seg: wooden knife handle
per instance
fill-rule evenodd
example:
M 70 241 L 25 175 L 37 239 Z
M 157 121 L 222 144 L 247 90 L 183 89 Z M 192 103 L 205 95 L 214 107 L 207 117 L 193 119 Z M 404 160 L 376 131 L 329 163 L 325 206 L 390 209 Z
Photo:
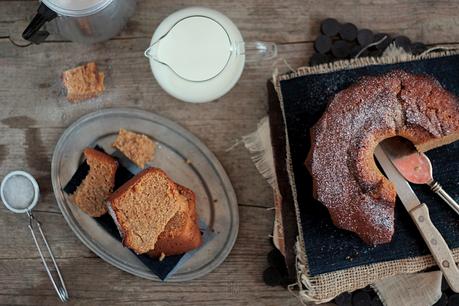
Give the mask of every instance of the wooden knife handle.
M 439 267 L 443 273 L 446 280 L 452 290 L 457 293 L 459 292 L 459 270 L 455 263 L 452 253 L 446 242 L 432 222 L 429 215 L 429 210 L 425 204 L 421 204 L 409 212 L 416 225 Z

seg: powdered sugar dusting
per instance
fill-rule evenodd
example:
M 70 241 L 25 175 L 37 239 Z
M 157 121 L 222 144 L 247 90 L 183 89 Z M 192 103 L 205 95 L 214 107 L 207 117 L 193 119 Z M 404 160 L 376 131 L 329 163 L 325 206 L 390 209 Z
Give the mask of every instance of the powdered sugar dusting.
M 368 77 L 351 87 L 338 93 L 331 102 L 321 119 L 313 128 L 312 151 L 310 165 L 317 197 L 330 211 L 336 225 L 355 232 L 367 242 L 377 244 L 390 241 L 394 229 L 393 208 L 395 204 L 395 194 L 383 196 L 374 192 L 379 190 L 381 182 L 386 180 L 383 176 L 372 168 L 374 148 L 380 140 L 413 130 L 420 135 L 432 138 L 444 136 L 445 132 L 452 130 L 459 131 L 459 112 L 453 98 L 437 83 L 426 77 L 411 75 L 401 71 L 397 71 L 378 77 Z M 455 104 L 448 110 L 457 124 L 453 128 L 451 123 L 441 118 L 446 104 L 451 103 Z M 441 102 L 431 103 L 433 94 L 438 102 L 439 97 Z

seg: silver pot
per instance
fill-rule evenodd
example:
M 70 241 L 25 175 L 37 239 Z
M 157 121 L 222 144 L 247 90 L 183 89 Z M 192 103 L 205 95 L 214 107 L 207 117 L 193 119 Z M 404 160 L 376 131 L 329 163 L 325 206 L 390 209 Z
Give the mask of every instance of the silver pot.
M 35 16 L 23 33 L 23 38 L 37 44 L 42 43 L 48 36 L 50 32 L 41 29 L 46 23 L 50 23 L 50 31 L 55 32 L 64 38 L 76 42 L 90 44 L 107 40 L 118 34 L 126 24 L 129 17 L 134 13 L 136 1 L 134 0 L 42 0 Z

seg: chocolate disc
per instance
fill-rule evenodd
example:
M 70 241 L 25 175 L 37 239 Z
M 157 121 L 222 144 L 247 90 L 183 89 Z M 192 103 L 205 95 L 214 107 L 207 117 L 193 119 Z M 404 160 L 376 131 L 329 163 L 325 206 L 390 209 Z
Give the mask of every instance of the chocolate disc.
M 366 306 L 371 305 L 372 300 L 371 299 L 370 295 L 368 293 L 361 290 L 357 291 L 352 295 L 352 305 L 355 306 Z
M 315 50 L 319 53 L 324 54 L 329 51 L 330 51 L 332 44 L 332 43 L 331 39 L 327 36 L 323 35 L 319 35 L 315 41 L 314 46 Z
M 388 34 L 384 33 L 379 33 L 374 35 L 374 42 L 380 41 L 385 35 L 386 37 L 386 39 L 382 41 L 382 42 L 375 46 L 378 50 L 385 50 L 389 45 L 392 40 L 390 36 Z
M 312 66 L 313 66 L 325 63 L 332 61 L 331 60 L 330 56 L 325 54 L 316 53 L 310 58 L 309 62 L 309 65 Z
M 448 305 L 455 306 L 459 306 L 459 294 L 454 294 L 450 296 L 448 300 Z
M 422 43 L 418 42 L 411 44 L 411 52 L 415 55 L 421 54 L 423 52 L 427 50 L 427 47 Z
M 363 30 L 359 30 L 357 34 L 357 39 L 358 43 L 362 46 L 366 46 L 372 43 L 373 43 L 374 37 L 374 36 L 373 32 L 367 29 L 361 29 Z
M 371 306 L 383 306 L 383 305 L 381 301 L 378 296 L 376 296 L 372 299 Z
M 343 40 L 337 40 L 332 46 L 331 51 L 334 57 L 335 56 L 337 58 L 343 58 L 347 57 L 350 53 L 350 50 L 351 48 L 349 43 Z
M 326 18 L 328 19 L 323 20 L 321 24 L 321 32 L 327 36 L 332 37 L 338 34 L 339 29 L 340 25 L 338 21 L 336 19 L 330 18 Z
M 410 52 L 411 50 L 411 42 L 409 38 L 405 36 L 398 36 L 394 38 L 394 42 L 397 47 L 400 47 L 404 49 L 405 51 Z
M 352 41 L 356 39 L 357 37 L 357 28 L 354 24 L 350 23 L 346 23 L 342 25 L 341 25 L 339 29 L 339 33 L 341 38 L 348 41 Z
M 335 303 L 339 306 L 352 306 L 352 297 L 350 293 L 349 293 L 346 292 L 339 295 L 335 298 Z
M 446 306 L 448 303 L 448 297 L 443 293 L 439 300 L 432 306 Z

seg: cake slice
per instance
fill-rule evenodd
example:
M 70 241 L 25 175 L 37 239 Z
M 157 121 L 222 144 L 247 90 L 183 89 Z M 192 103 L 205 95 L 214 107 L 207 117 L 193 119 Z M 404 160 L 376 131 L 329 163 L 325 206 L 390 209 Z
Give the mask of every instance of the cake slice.
M 84 65 L 68 70 L 63 73 L 63 83 L 67 90 L 67 99 L 71 102 L 77 102 L 95 97 L 103 93 L 105 89 L 104 82 L 104 73 L 98 71 L 97 66 L 95 62 L 91 62 Z
M 159 236 L 164 230 L 167 224 L 177 212 L 180 207 L 180 201 L 185 201 L 179 191 L 175 183 L 161 169 L 153 168 L 148 168 L 138 174 L 127 182 L 109 197 L 107 201 L 109 212 L 117 225 L 123 240 L 123 245 L 131 249 L 138 254 L 142 254 L 154 249 Z
M 112 146 L 121 152 L 129 159 L 141 168 L 143 169 L 147 163 L 153 159 L 155 151 L 155 144 L 150 138 L 145 135 L 132 132 L 124 129 L 120 129 L 117 137 L 115 141 Z
M 87 214 L 93 217 L 98 217 L 108 212 L 105 202 L 108 197 L 113 191 L 115 180 L 115 176 L 118 166 L 117 161 L 110 156 L 104 153 L 90 148 L 84 149 L 84 155 L 89 166 L 89 171 L 84 179 L 71 196 L 71 202 L 77 206 Z
M 154 249 L 148 252 L 147 254 L 152 257 L 159 258 L 163 256 L 177 255 L 182 254 L 197 248 L 202 244 L 202 237 L 197 223 L 196 200 L 194 192 L 187 188 L 179 185 L 177 185 L 179 192 L 184 198 L 179 201 L 179 210 L 167 224 L 165 230 L 160 235 Z

